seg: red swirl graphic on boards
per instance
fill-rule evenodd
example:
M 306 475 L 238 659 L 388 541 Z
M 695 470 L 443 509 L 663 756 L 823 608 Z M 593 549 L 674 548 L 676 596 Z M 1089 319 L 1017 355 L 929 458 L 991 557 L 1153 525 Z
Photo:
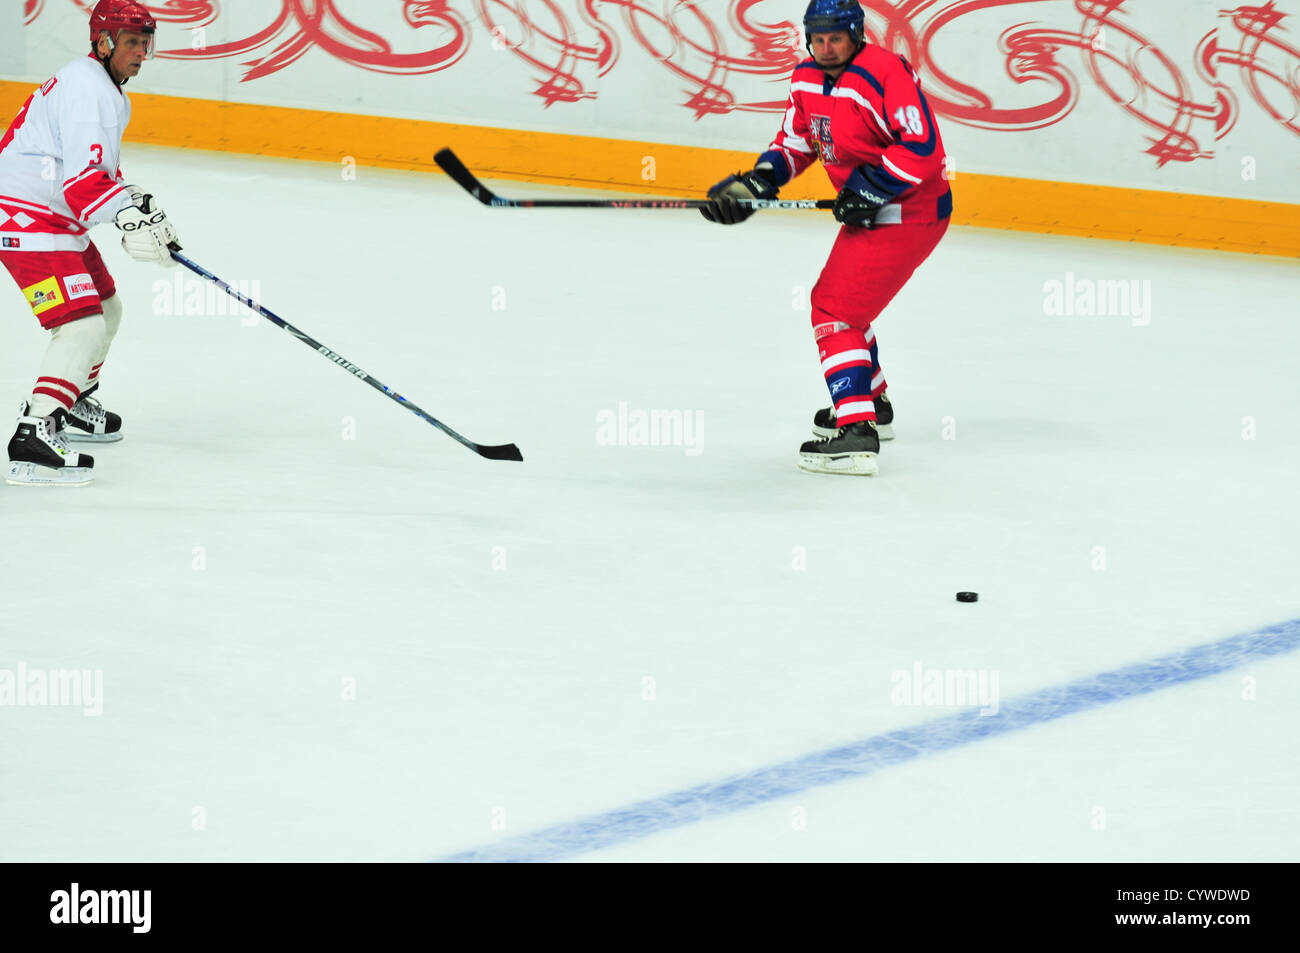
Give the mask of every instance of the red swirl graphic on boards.
M 1172 51 L 1134 27 L 1123 0 L 862 0 L 871 41 L 905 56 L 916 68 L 935 114 L 951 121 L 988 130 L 1023 131 L 1055 125 L 1073 113 L 1083 92 L 1099 92 L 1145 131 L 1146 149 L 1158 166 L 1212 157 L 1212 141 L 1226 137 L 1240 117 L 1240 99 L 1252 100 L 1279 125 L 1300 136 L 1300 54 L 1275 0 L 1220 10 L 1218 26 L 1205 32 L 1193 50 Z M 682 106 L 698 119 L 735 112 L 779 113 L 785 106 L 785 79 L 806 54 L 797 15 L 803 0 L 779 4 L 797 8 L 795 18 L 766 22 L 759 18 L 779 5 L 773 0 L 388 0 L 387 15 L 398 2 L 407 31 L 389 38 L 348 18 L 338 9 L 343 0 L 265 0 L 266 23 L 239 39 L 207 46 L 201 32 L 223 17 L 219 0 L 166 0 L 146 5 L 161 23 L 190 28 L 192 43 L 157 54 L 180 61 L 244 56 L 242 82 L 253 82 L 286 69 L 314 50 L 363 70 L 398 75 L 433 73 L 456 65 L 476 39 L 522 64 L 533 75 L 531 93 L 546 108 L 598 98 L 600 81 L 617 67 L 626 45 L 647 54 L 680 85 Z M 989 38 L 988 57 L 953 63 L 944 40 L 958 21 L 965 35 L 983 30 Z M 34 22 L 45 8 L 45 0 L 24 0 L 25 23 Z M 1010 84 L 990 77 L 991 63 L 997 63 Z M 94 0 L 69 0 L 88 14 Z
M 1236 50 L 1217 45 L 1214 60 L 1217 65 L 1235 66 L 1245 87 L 1259 106 L 1271 117 L 1293 133 L 1300 135 L 1300 48 L 1284 39 L 1280 26 L 1286 15 L 1277 10 L 1275 1 L 1261 5 L 1242 6 L 1221 12 L 1221 16 L 1231 22 L 1231 29 L 1241 37 Z M 1261 84 L 1261 79 L 1270 81 L 1267 92 Z
M 576 0 L 576 17 L 570 17 L 558 0 L 534 0 L 524 12 L 524 4 L 507 0 L 476 0 L 478 11 L 496 49 L 508 50 L 544 77 L 534 92 L 546 105 L 595 98 L 594 82 L 609 73 L 620 57 L 620 35 L 611 18 L 619 19 L 627 36 L 682 82 L 685 95 L 681 103 L 698 117 L 735 111 L 777 112 L 784 106 L 784 90 L 775 90 L 770 100 L 740 101 L 728 84 L 734 75 L 747 74 L 785 80 L 801 58 L 799 27 L 792 23 L 763 24 L 752 21 L 753 8 L 762 0 L 736 0 L 731 4 L 728 30 L 716 23 L 697 2 L 661 3 L 662 11 L 654 8 L 652 0 Z
M 414 52 L 400 52 L 389 39 L 348 19 L 338 10 L 335 0 L 280 0 L 279 9 L 268 3 L 260 4 L 271 16 L 266 26 L 239 40 L 208 46 L 200 31 L 217 21 L 221 13 L 218 0 L 167 0 L 161 3 L 144 4 L 159 22 L 188 27 L 193 35 L 190 47 L 158 51 L 158 57 L 183 60 L 205 60 L 262 53 L 241 65 L 248 67 L 240 82 L 251 82 L 282 70 L 317 48 L 346 63 L 370 71 L 400 75 L 430 73 L 451 67 L 465 54 L 469 45 L 469 27 L 464 18 L 450 8 L 448 0 L 402 0 L 402 17 L 413 31 L 429 30 L 446 42 Z M 72 0 L 89 14 L 95 0 Z

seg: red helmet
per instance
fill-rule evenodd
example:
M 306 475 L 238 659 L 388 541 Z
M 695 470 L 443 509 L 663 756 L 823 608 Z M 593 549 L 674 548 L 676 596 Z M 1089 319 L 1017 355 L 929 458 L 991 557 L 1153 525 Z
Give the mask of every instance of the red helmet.
M 122 30 L 144 34 L 152 37 L 156 30 L 156 21 L 145 6 L 132 0 L 98 0 L 91 14 L 90 21 L 90 37 L 92 45 L 96 44 L 101 33 L 107 32 L 115 43 L 117 33 Z M 153 57 L 153 44 L 151 41 L 148 56 Z

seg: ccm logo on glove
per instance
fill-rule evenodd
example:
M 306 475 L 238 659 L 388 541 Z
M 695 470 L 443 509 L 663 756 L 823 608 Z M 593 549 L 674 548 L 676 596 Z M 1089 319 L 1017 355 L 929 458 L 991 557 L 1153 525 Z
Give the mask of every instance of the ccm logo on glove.
M 134 221 L 124 221 L 119 224 L 119 228 L 123 231 L 129 232 L 144 228 L 148 228 L 159 225 L 168 220 L 165 213 L 159 210 L 147 218 L 142 217 Z M 146 198 L 151 198 L 151 196 L 146 196 Z
M 180 249 L 177 233 L 162 209 L 154 205 L 154 196 L 143 193 L 135 186 L 127 186 L 135 203 L 119 211 L 115 219 L 115 224 L 123 234 L 122 243 L 124 250 L 135 260 L 171 265 L 176 264 L 171 257 L 171 248 Z

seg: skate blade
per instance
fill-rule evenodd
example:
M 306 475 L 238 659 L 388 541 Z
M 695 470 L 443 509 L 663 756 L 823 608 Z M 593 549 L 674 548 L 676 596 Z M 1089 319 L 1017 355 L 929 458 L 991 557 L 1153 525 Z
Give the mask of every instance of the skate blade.
M 69 427 L 64 430 L 65 437 L 71 442 L 106 443 L 116 442 L 122 440 L 124 435 L 120 432 L 97 434 L 73 429 Z
M 28 462 L 9 462 L 5 483 L 12 485 L 37 486 L 85 486 L 93 482 L 93 471 L 87 467 L 76 467 L 52 468 Z
M 877 434 L 881 440 L 893 440 L 895 436 L 892 424 L 876 424 Z M 838 434 L 838 430 L 813 426 L 812 431 L 814 435 L 820 438 L 833 438 Z
M 806 472 L 848 475 L 873 476 L 878 473 L 878 465 L 877 454 L 870 452 L 852 453 L 835 455 L 812 453 L 799 453 L 798 468 Z

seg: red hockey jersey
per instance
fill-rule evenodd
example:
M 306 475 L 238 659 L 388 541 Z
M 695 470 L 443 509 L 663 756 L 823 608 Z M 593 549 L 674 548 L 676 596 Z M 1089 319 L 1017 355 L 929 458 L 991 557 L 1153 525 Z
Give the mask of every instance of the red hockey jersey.
M 831 80 L 811 58 L 798 66 L 793 73 L 788 104 L 779 134 L 759 160 L 771 162 L 782 186 L 820 158 L 834 188 L 839 191 L 857 167 L 873 186 L 894 199 L 881 209 L 875 225 L 938 221 L 951 215 L 952 199 L 946 175 L 947 164 L 941 138 L 916 74 L 905 59 L 868 42 L 839 77 Z

